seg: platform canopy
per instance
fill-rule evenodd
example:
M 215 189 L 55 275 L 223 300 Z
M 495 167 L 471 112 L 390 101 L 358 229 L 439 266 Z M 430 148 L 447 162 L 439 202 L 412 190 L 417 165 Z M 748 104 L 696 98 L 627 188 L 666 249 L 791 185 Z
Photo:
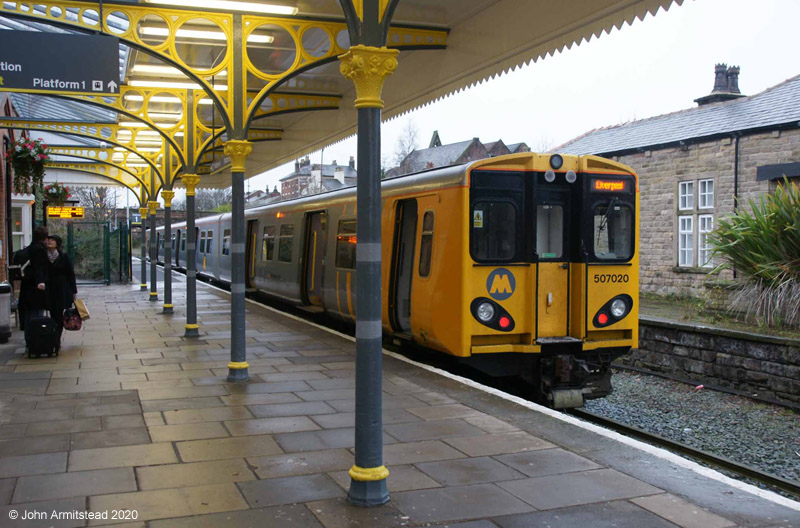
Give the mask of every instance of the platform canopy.
M 398 69 L 385 81 L 383 119 L 390 119 L 558 51 L 568 48 L 676 3 L 680 0 L 439 0 L 400 0 L 395 9 L 387 45 L 401 49 Z M 268 88 L 270 94 L 260 106 L 262 113 L 248 116 L 254 149 L 247 159 L 246 177 L 251 177 L 356 134 L 357 116 L 354 84 L 339 73 L 340 64 L 333 52 L 350 47 L 342 10 L 337 0 L 272 0 L 268 5 L 286 8 L 285 14 L 269 15 L 296 22 L 297 35 L 292 36 L 293 27 L 264 24 L 248 34 L 245 45 L 248 68 L 246 75 L 248 97 L 260 98 Z M 120 81 L 127 94 L 135 94 L 137 87 L 190 80 L 184 74 L 147 53 L 148 49 L 125 42 L 127 23 L 150 45 L 163 36 L 156 15 L 138 19 L 122 8 L 132 3 L 107 1 L 103 7 L 110 34 L 120 34 Z M 226 82 L 227 71 L 214 67 L 226 45 L 220 50 L 209 36 L 218 20 L 212 15 L 193 18 L 178 30 L 173 55 L 186 62 L 194 62 L 213 75 L 203 78 L 209 85 Z M 34 21 L 13 2 L 4 2 L 0 15 L 0 28 L 85 33 L 97 9 L 95 2 L 46 2 L 26 5 L 52 20 L 53 6 L 74 10 L 78 28 Z M 197 118 L 207 137 L 218 134 L 218 142 L 211 141 L 198 147 L 205 152 L 200 187 L 227 187 L 231 177 L 222 154 L 223 118 L 196 101 Z M 46 95 L 14 95 L 20 118 L 40 119 L 44 108 L 53 116 L 54 105 L 35 102 Z M 206 1 L 184 2 L 185 7 L 175 7 L 176 2 L 150 0 L 139 2 L 137 8 L 164 8 L 178 14 L 183 10 L 202 11 Z M 292 71 L 271 89 L 268 84 L 285 72 Z M 71 105 L 65 113 L 72 120 L 80 116 Z M 191 31 L 204 32 L 206 40 L 194 40 Z M 109 117 L 88 110 L 84 118 Z M 90 146 L 100 146 L 100 140 L 81 139 Z M 131 120 L 124 116 L 114 118 L 118 123 Z M 142 20 L 154 22 L 144 27 Z M 250 4 L 268 4 L 261 0 Z

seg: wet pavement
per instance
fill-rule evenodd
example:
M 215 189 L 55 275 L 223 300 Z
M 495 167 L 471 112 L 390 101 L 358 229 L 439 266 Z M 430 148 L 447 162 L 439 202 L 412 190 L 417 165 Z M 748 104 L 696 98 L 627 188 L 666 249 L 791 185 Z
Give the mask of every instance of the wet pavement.
M 148 302 L 148 293 L 129 286 L 87 287 L 80 291 L 93 315 L 80 332 L 67 332 L 59 358 L 26 359 L 19 330 L 8 345 L 0 345 L 0 526 L 18 526 L 243 527 L 252 526 L 307 527 L 460 526 L 466 528 L 561 526 L 657 527 L 800 526 L 800 504 L 762 497 L 701 474 L 684 464 L 563 420 L 556 415 L 491 393 L 387 355 L 384 362 L 384 461 L 389 470 L 390 503 L 367 509 L 350 506 L 346 500 L 354 441 L 354 343 L 346 338 L 252 303 L 247 304 L 247 351 L 251 380 L 244 384 L 228 384 L 229 303 L 227 294 L 198 283 L 199 339 L 183 339 L 185 283 L 174 280 L 175 315 L 161 316 L 161 302 Z

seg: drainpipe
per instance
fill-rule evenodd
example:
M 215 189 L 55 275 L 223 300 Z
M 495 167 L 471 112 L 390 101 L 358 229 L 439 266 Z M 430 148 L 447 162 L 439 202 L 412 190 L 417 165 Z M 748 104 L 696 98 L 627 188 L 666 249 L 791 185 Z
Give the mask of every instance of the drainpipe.
M 734 135 L 735 140 L 734 163 L 734 213 L 738 212 L 739 200 L 739 194 L 738 190 L 739 178 L 739 162 L 740 144 L 741 132 L 735 132 Z

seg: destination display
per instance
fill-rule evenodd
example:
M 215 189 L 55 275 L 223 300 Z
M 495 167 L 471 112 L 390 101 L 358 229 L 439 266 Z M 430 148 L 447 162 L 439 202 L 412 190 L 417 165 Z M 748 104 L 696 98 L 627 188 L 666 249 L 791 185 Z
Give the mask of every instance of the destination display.
M 0 91 L 17 91 L 71 93 L 106 95 L 119 93 L 119 38 L 102 35 L 80 35 L 9 30 L 0 30 Z
M 84 208 L 76 206 L 47 206 L 47 218 L 54 218 L 69 219 L 76 218 L 84 218 Z

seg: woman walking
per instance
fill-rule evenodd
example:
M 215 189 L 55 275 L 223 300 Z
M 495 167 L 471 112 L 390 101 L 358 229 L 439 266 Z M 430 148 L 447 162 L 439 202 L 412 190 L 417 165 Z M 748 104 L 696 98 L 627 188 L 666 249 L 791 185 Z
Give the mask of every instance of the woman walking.
M 77 296 L 77 289 L 75 275 L 72 263 L 68 255 L 62 250 L 62 239 L 55 235 L 49 235 L 46 242 L 49 264 L 47 289 L 49 300 L 49 308 L 51 316 L 56 322 L 59 339 L 58 351 L 60 347 L 60 338 L 63 331 L 63 311 L 72 305 Z

